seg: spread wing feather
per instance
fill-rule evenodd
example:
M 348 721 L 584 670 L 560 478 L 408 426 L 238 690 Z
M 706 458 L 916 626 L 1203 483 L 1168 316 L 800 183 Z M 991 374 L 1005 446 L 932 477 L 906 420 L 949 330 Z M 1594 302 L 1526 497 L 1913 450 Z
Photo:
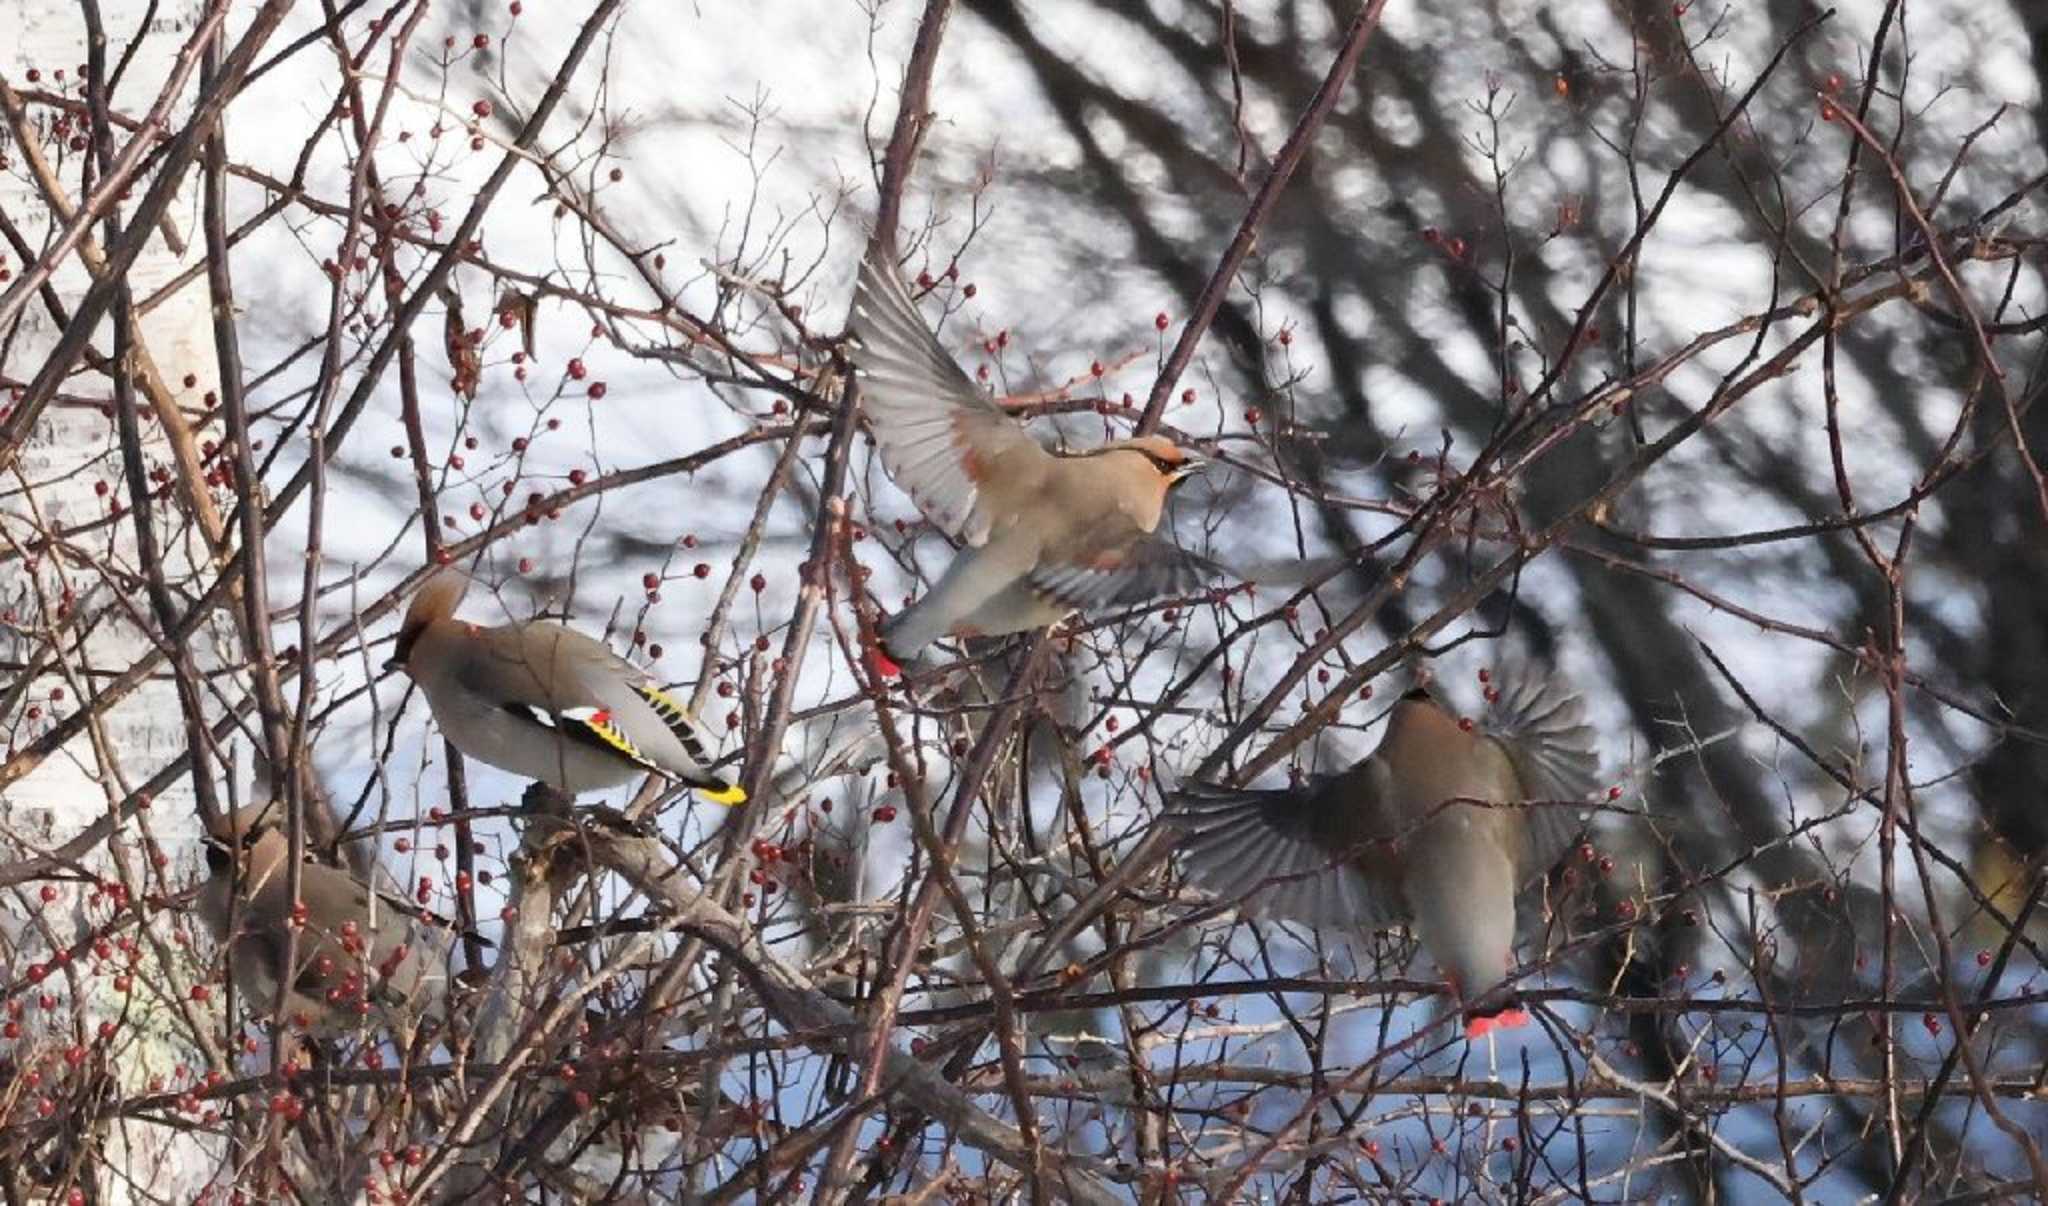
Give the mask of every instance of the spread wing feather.
M 1188 595 L 1200 590 L 1223 571 L 1217 564 L 1157 536 L 1149 536 L 1120 547 L 1091 550 L 1076 560 L 1043 562 L 1027 575 L 1031 587 L 1043 596 L 1083 612 L 1121 606 L 1135 606 L 1159 597 Z
M 1582 809 L 1570 805 L 1586 803 L 1598 789 L 1599 762 L 1596 733 L 1586 719 L 1583 698 L 1532 676 L 1503 684 L 1487 713 L 1485 727 L 1506 753 L 1529 800 L 1539 804 L 1530 810 L 1529 829 L 1535 866 L 1547 870 L 1583 830 Z
M 1330 814 L 1330 804 L 1313 791 L 1237 789 L 1196 783 L 1188 786 L 1170 802 L 1163 821 L 1185 832 L 1179 848 L 1189 881 L 1224 899 L 1235 900 L 1241 910 L 1325 927 L 1383 928 L 1406 919 L 1397 894 L 1364 875 L 1352 861 L 1344 818 Z
M 856 288 L 850 325 L 851 357 L 861 380 L 861 402 L 888 473 L 936 526 L 970 546 L 986 543 L 993 523 L 979 483 L 997 462 L 1051 457 L 1014 420 L 989 400 L 941 347 L 905 289 L 889 256 L 879 251 L 863 262 Z

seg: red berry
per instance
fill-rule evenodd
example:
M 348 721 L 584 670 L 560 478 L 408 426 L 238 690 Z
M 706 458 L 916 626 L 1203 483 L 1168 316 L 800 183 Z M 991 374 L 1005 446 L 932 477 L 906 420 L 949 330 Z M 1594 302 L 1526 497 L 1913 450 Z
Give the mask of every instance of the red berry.
M 492 111 L 492 103 L 487 99 L 478 99 L 472 106 L 474 114 L 479 118 L 488 118 Z
M 567 362 L 566 370 L 571 379 L 582 380 L 587 374 L 586 367 L 580 358 L 573 358 Z
M 1170 322 L 1168 314 L 1162 311 L 1155 316 L 1154 323 L 1156 329 L 1163 332 L 1168 329 Z
M 884 805 L 874 810 L 873 819 L 878 823 L 890 823 L 896 818 L 896 808 L 892 805 Z
M 608 386 L 603 382 L 594 382 L 588 388 L 588 397 L 593 401 L 602 400 L 606 395 Z

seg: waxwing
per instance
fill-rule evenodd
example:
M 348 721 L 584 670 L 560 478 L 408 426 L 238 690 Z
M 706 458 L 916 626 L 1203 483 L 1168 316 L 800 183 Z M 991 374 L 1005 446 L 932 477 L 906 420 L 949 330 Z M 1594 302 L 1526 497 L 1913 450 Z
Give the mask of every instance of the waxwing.
M 848 331 L 862 404 L 885 469 L 934 525 L 962 547 L 930 592 L 884 625 L 873 665 L 886 677 L 935 639 L 947 636 L 992 636 L 1044 627 L 1076 611 L 1099 611 L 1199 589 L 1219 568 L 1158 534 L 1168 492 L 1205 463 L 1162 436 L 1140 436 L 1068 455 L 1052 454 L 984 394 L 943 350 L 899 279 L 892 252 L 878 245 L 862 265 Z
M 280 1020 L 316 1034 L 357 1029 L 375 1017 L 405 1030 L 419 1010 L 446 992 L 446 925 L 407 902 L 369 887 L 346 871 L 310 861 L 301 865 L 297 910 L 289 893 L 289 844 L 278 805 L 263 803 L 250 806 L 208 828 L 206 848 L 209 876 L 198 895 L 198 911 L 219 942 L 227 944 L 230 974 L 239 995 L 255 1012 L 268 1013 L 275 1003 L 292 930 L 296 929 L 295 967 Z
M 1169 803 L 1164 822 L 1180 830 L 1179 847 L 1190 882 L 1239 905 L 1240 911 L 1319 926 L 1379 929 L 1408 924 L 1442 970 L 1460 1004 L 1469 1039 L 1529 1020 L 1503 981 L 1513 969 L 1517 895 L 1540 880 L 1580 832 L 1583 807 L 1597 789 L 1598 756 L 1581 699 L 1531 682 L 1498 689 L 1482 726 L 1459 720 L 1418 687 L 1395 704 L 1378 749 L 1354 767 L 1282 790 L 1244 790 L 1194 784 Z
M 387 668 L 402 667 L 420 686 L 445 737 L 466 755 L 573 795 L 611 787 L 647 772 L 689 785 L 714 802 L 733 806 L 747 799 L 744 791 L 708 769 L 714 758 L 710 737 L 685 708 L 648 675 L 597 641 L 557 624 L 542 622 L 486 627 L 454 618 L 471 580 L 459 570 L 445 567 L 427 581 L 412 600 Z

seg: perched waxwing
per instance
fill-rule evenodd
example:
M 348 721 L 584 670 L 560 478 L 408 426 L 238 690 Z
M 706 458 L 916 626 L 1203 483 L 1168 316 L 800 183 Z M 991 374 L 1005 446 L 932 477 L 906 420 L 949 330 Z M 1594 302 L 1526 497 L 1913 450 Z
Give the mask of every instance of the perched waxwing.
M 263 803 L 249 806 L 209 828 L 205 843 L 209 875 L 198 896 L 198 912 L 219 941 L 228 945 L 229 972 L 242 999 L 260 1013 L 273 1008 L 295 929 L 294 966 L 280 1020 L 313 1032 L 326 1033 L 355 1029 L 376 1016 L 402 1027 L 412 1021 L 405 1013 L 445 993 L 445 946 L 424 914 L 410 903 L 372 889 L 346 871 L 309 861 L 300 867 L 299 908 L 295 910 L 289 884 L 290 849 L 279 806 Z
M 1239 905 L 1241 911 L 1320 926 L 1377 929 L 1408 924 L 1441 968 L 1460 1004 L 1469 1039 L 1529 1020 L 1502 982 L 1513 969 L 1517 895 L 1543 877 L 1581 830 L 1581 807 L 1597 788 L 1598 757 L 1581 698 L 1527 682 L 1497 691 L 1483 726 L 1459 720 L 1418 687 L 1395 704 L 1378 749 L 1354 767 L 1288 789 L 1251 791 L 1196 784 L 1170 802 L 1164 822 L 1183 832 L 1178 844 L 1190 882 Z
M 687 784 L 714 802 L 734 806 L 745 801 L 745 791 L 710 771 L 712 742 L 693 717 L 648 675 L 595 640 L 557 624 L 542 622 L 486 627 L 454 618 L 471 580 L 459 569 L 445 568 L 429 579 L 412 600 L 387 667 L 401 667 L 419 684 L 445 737 L 466 755 L 571 794 L 605 789 L 647 772 Z
M 1205 463 L 1164 437 L 1142 436 L 1063 456 L 1050 452 L 974 385 L 940 345 L 899 278 L 892 254 L 878 246 L 861 266 L 850 323 L 851 357 L 860 381 L 860 398 L 885 469 L 934 525 L 962 544 L 960 551 L 928 594 L 884 624 L 874 665 L 886 677 L 935 639 L 947 636 L 992 636 L 1044 627 L 1072 613 L 1139 604 L 1158 596 L 1195 591 L 1219 569 L 1158 535 L 1168 493 Z

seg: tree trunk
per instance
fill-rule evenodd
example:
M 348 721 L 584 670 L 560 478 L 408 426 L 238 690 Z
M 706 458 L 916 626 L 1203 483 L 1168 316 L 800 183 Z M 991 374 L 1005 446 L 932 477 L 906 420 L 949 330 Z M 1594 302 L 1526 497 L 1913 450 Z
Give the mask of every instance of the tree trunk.
M 30 433 L 0 490 L 0 722 L 10 772 L 0 787 L 0 864 L 45 857 L 89 830 L 187 746 L 177 691 L 161 672 L 101 708 L 150 645 L 142 627 L 149 619 L 107 369 L 114 327 L 106 320 L 93 332 L 87 370 L 68 378 Z M 7 135 L 0 142 L 0 208 L 8 220 L 0 263 L 14 270 L 0 295 L 26 286 L 30 267 L 73 218 L 89 188 L 85 70 L 89 47 L 85 13 L 69 0 L 29 0 L 13 14 L 6 80 L 18 95 L 58 94 L 75 108 L 7 100 Z M 58 1007 L 32 1015 L 36 1025 L 4 1054 L 23 1067 L 110 1021 L 115 1028 L 59 1090 L 73 1102 L 180 1087 L 179 1066 L 202 1074 L 173 996 L 204 973 L 170 937 L 167 918 L 156 942 L 141 941 L 125 995 L 80 957 L 45 982 Z M 187 887 L 198 864 L 197 824 L 189 782 L 181 777 L 141 812 L 36 883 L 19 883 L 0 910 L 0 965 L 15 975 L 98 932 L 134 933 L 116 921 L 112 898 L 89 881 L 120 881 L 140 896 Z M 195 174 L 128 275 L 137 308 L 136 363 L 153 366 L 156 385 L 139 387 L 143 461 L 151 470 L 174 468 L 168 430 L 180 417 L 152 413 L 166 399 L 196 421 L 216 378 L 204 274 L 165 297 L 157 292 L 202 258 Z M 189 1200 L 212 1175 L 219 1146 L 182 1130 L 132 1123 L 106 1132 L 62 1135 L 6 1176 L 40 1178 L 54 1190 L 75 1177 L 97 1182 L 100 1202 L 131 1199 Z M 107 72 L 134 51 L 110 101 L 115 114 L 147 113 L 203 12 L 195 1 L 101 0 Z M 94 221 L 44 289 L 26 297 L 15 324 L 0 333 L 0 406 L 18 406 L 101 265 L 102 223 Z M 185 506 L 155 508 L 166 580 L 179 593 L 207 552 Z M 35 745 L 84 712 L 97 714 L 75 736 L 37 757 Z M 111 142 L 116 155 L 131 135 L 116 125 Z M 183 966 L 152 966 L 173 950 Z M 47 115 L 68 112 L 68 129 Z

